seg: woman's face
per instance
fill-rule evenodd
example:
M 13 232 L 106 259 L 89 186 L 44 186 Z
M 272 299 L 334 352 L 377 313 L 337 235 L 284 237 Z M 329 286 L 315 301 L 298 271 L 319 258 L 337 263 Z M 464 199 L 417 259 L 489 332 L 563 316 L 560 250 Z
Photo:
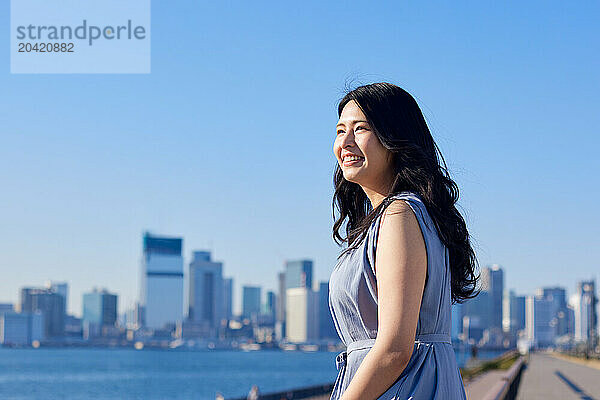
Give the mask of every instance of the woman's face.
M 333 151 L 342 170 L 344 178 L 361 186 L 376 189 L 388 184 L 391 175 L 390 152 L 381 143 L 368 123 L 366 117 L 355 101 L 350 101 L 344 106 L 336 128 L 337 135 L 333 147 Z

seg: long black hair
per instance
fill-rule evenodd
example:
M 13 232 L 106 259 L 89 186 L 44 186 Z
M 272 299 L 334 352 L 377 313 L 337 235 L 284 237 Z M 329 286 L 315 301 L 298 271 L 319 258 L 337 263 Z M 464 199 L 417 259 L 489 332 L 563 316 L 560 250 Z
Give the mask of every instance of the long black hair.
M 374 210 L 361 186 L 345 179 L 338 163 L 334 174 L 333 219 L 334 217 L 333 238 L 340 247 L 346 241 L 348 246 L 340 257 L 346 252 L 357 247 L 364 239 L 371 224 L 385 209 L 391 202 L 394 195 L 404 191 L 413 192 L 419 196 L 436 226 L 440 239 L 448 249 L 450 258 L 452 301 L 460 303 L 477 295 L 476 286 L 479 275 L 475 275 L 477 260 L 471 244 L 465 221 L 455 206 L 459 196 L 458 186 L 451 178 L 444 159 L 430 132 L 423 115 L 415 99 L 407 92 L 398 86 L 388 83 L 375 83 L 357 87 L 346 94 L 338 105 L 338 117 L 348 102 L 355 101 L 366 117 L 371 128 L 383 146 L 392 153 L 392 162 L 395 178 L 390 191 L 382 202 Z M 345 238 L 339 234 L 346 217 L 348 219 Z M 339 212 L 339 218 L 335 217 L 336 205 Z M 440 157 L 443 162 L 443 168 L 440 162 Z

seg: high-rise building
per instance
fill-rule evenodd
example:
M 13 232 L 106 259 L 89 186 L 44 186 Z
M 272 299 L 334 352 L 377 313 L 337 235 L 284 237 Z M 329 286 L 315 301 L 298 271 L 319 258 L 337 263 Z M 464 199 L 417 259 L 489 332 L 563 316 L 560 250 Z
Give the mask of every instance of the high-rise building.
M 517 296 L 513 290 L 505 290 L 503 302 L 503 331 L 508 332 L 516 336 L 520 330 L 525 329 L 526 319 L 526 296 Z
M 65 312 L 68 313 L 68 284 L 67 282 L 63 282 L 47 281 L 46 283 L 46 287 L 54 292 L 59 294 L 63 296 L 65 300 Z
M 285 311 L 286 307 L 285 303 L 286 299 L 286 287 L 285 280 L 286 272 L 279 272 L 277 278 L 278 287 L 277 302 L 275 324 L 275 335 L 277 340 L 282 340 L 285 336 Z
M 118 299 L 117 295 L 109 292 L 105 289 L 101 290 L 94 288 L 92 292 L 86 293 L 83 296 L 83 302 L 82 323 L 97 329 L 107 326 L 114 327 L 117 320 L 118 313 L 117 308 Z
M 192 260 L 189 266 L 189 306 L 188 317 L 190 321 L 206 324 L 208 331 L 211 332 L 211 336 L 215 336 L 221 324 L 221 320 L 226 318 L 226 306 L 224 299 L 223 262 L 212 261 L 210 252 L 206 251 L 194 251 Z
M 336 330 L 331 313 L 329 305 L 329 281 L 319 282 L 318 300 L 319 304 L 318 312 L 319 318 L 319 339 L 327 339 L 339 341 L 339 337 Z
M 228 320 L 232 319 L 233 315 L 233 278 L 226 278 L 223 280 L 224 284 L 224 292 L 223 297 L 224 295 L 225 313 L 225 318 Z
M 597 319 L 596 306 L 598 302 L 595 289 L 595 280 L 583 281 L 578 282 L 575 294 L 573 296 L 572 302 L 574 313 L 574 337 L 576 341 L 581 341 L 586 342 L 594 339 L 597 333 Z
M 256 321 L 260 314 L 261 296 L 261 286 L 254 286 L 244 285 L 243 288 L 243 295 L 242 316 Z
M 146 232 L 143 237 L 143 248 L 140 302 L 142 309 L 143 326 L 154 329 L 161 329 L 168 325 L 175 324 L 183 319 L 183 268 L 182 247 L 183 239 L 160 236 L 156 236 Z
M 44 333 L 44 317 L 41 311 L 17 313 L 10 311 L 0 314 L 0 344 L 9 345 L 31 345 L 35 342 L 40 342 L 45 338 Z
M 287 297 L 286 302 L 287 307 L 286 312 L 287 319 L 286 326 L 287 333 L 286 337 L 289 342 L 300 343 L 318 340 L 319 328 L 319 317 L 318 296 L 313 290 L 307 287 L 298 287 L 296 288 L 290 288 L 286 290 Z
M 264 312 L 264 314 L 268 315 L 274 318 L 275 317 L 276 303 L 276 296 L 274 292 L 272 291 L 267 291 L 266 295 L 266 299 L 263 312 Z
M 483 268 L 481 272 L 481 289 L 489 293 L 490 303 L 490 311 L 489 318 L 487 322 L 489 328 L 497 328 L 502 329 L 503 310 L 502 310 L 504 286 L 504 278 L 503 269 L 497 264 L 495 264 L 490 267 Z
M 533 296 L 531 295 L 526 297 L 526 337 L 537 346 L 542 347 L 550 346 L 553 344 L 555 337 L 555 331 L 552 323 L 554 307 L 553 303 L 542 296 L 537 295 Z
M 301 287 L 305 287 L 313 289 L 312 275 L 313 267 L 313 262 L 310 260 L 299 260 L 295 261 L 286 261 L 286 272 L 285 281 L 286 289 Z
M 491 300 L 490 292 L 481 290 L 477 296 L 462 303 L 462 332 L 466 339 L 471 339 L 478 342 L 483 336 L 483 330 L 490 328 Z
M 568 315 L 567 308 L 566 289 L 559 287 L 546 287 L 544 288 L 539 288 L 536 294 L 543 297 L 552 303 L 553 311 L 552 310 L 553 320 L 552 324 L 554 327 L 556 337 L 568 334 Z
M 20 313 L 34 313 L 39 310 L 43 315 L 44 329 L 44 337 L 48 339 L 57 338 L 64 336 L 65 328 L 65 317 L 66 313 L 65 304 L 65 298 L 60 294 L 48 288 L 21 288 Z

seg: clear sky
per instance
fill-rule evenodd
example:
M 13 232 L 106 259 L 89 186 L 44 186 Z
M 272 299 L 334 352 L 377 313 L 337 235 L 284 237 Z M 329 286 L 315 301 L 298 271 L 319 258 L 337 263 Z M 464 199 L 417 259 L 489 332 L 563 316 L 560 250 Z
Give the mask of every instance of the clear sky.
M 193 250 L 212 250 L 213 258 L 224 263 L 225 276 L 234 276 L 234 310 L 239 309 L 242 284 L 257 284 L 275 290 L 277 273 L 287 259 L 310 258 L 315 262 L 315 281 L 327 281 L 340 250 L 331 237 L 336 106 L 347 80 L 359 83 L 390 81 L 414 94 L 461 191 L 459 207 L 466 219 L 481 266 L 497 263 L 505 269 L 506 284 L 521 294 L 530 294 L 539 286 L 562 285 L 572 294 L 577 280 L 599 278 L 600 218 L 597 209 L 599 196 L 600 54 L 599 6 L 597 2 L 438 2 L 417 3 L 249 2 L 152 2 L 152 73 L 145 75 L 10 75 L 9 1 L 0 3 L 1 32 L 0 107 L 0 301 L 18 302 L 19 287 L 66 280 L 70 285 L 69 312 L 81 314 L 81 295 L 96 285 L 120 294 L 120 312 L 137 300 L 143 230 L 183 237 L 186 266 Z

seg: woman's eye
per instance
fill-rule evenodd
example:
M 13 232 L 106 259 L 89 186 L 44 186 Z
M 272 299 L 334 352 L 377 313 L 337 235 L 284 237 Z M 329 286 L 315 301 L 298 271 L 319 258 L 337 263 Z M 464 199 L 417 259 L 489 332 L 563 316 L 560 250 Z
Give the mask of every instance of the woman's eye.
M 360 129 L 364 129 L 362 130 L 367 129 L 365 127 L 361 126 L 357 126 L 355 129 L 355 131 Z
M 342 130 L 337 130 L 337 135 L 344 133 L 344 131 Z

